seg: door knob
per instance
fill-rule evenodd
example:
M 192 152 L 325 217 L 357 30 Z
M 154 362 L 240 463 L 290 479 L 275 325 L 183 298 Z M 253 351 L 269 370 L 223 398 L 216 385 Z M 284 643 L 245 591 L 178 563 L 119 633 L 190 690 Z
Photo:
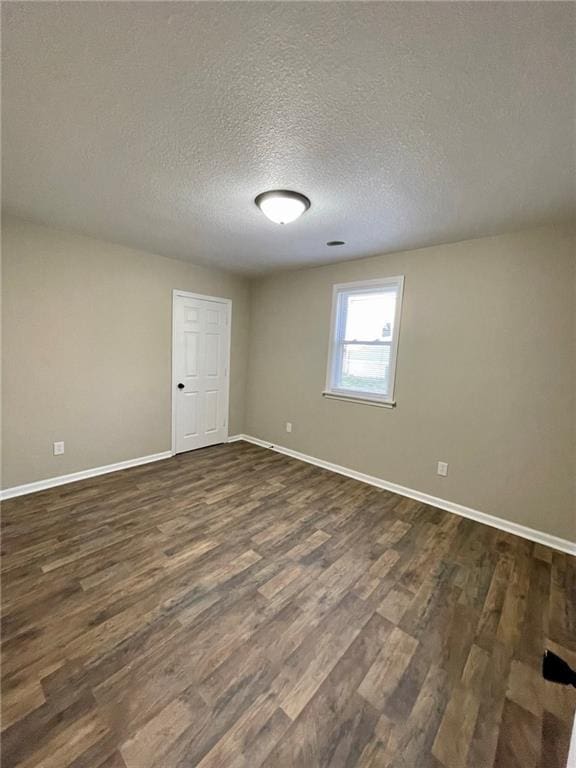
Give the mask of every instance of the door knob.
M 185 388 L 185 385 L 183 383 L 179 383 L 177 386 L 179 390 L 180 389 L 181 390 Z

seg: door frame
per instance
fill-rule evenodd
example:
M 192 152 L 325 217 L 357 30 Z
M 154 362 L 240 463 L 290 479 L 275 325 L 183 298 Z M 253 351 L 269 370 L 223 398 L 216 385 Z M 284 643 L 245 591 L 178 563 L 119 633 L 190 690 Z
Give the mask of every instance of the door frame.
M 176 376 L 175 353 L 176 347 L 175 343 L 176 335 L 176 302 L 179 297 L 219 302 L 227 305 L 227 332 L 226 373 L 227 383 L 225 389 L 226 400 L 225 404 L 226 420 L 225 435 L 227 440 L 229 433 L 229 411 L 230 389 L 230 367 L 232 320 L 232 300 L 224 297 L 219 297 L 173 289 L 172 294 L 172 337 L 171 360 L 171 409 L 172 413 L 171 426 L 171 450 L 172 456 L 176 455 Z

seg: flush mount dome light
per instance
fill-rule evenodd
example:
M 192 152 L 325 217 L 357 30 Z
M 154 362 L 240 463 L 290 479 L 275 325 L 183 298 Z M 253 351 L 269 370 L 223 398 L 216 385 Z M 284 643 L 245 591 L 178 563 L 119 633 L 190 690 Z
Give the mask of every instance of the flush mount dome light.
M 274 190 L 259 194 L 255 199 L 256 204 L 268 219 L 279 224 L 284 224 L 292 222 L 301 216 L 310 206 L 310 200 L 305 196 L 297 192 L 286 190 Z

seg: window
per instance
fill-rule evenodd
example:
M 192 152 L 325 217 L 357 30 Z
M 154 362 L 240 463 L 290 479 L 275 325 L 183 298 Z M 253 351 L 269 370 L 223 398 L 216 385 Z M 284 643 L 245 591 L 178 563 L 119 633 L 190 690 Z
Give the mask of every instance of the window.
M 356 283 L 343 284 L 334 286 L 331 336 L 326 390 L 324 395 L 355 400 L 371 401 L 383 405 L 394 405 L 394 384 L 403 284 L 403 276 Z

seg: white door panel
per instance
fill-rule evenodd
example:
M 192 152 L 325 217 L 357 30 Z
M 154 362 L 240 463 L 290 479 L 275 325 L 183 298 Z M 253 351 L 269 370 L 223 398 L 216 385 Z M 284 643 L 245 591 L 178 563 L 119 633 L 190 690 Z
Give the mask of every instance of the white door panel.
M 198 353 L 200 341 L 200 331 L 184 331 L 185 376 L 190 377 L 197 377 L 199 374 L 199 366 Z
M 205 398 L 205 429 L 206 433 L 214 433 L 218 428 L 218 415 L 220 410 L 219 407 L 219 392 L 216 390 L 206 391 Z
M 219 349 L 221 336 L 219 334 L 210 332 L 212 333 L 206 333 L 204 338 L 205 342 L 205 375 L 212 378 L 219 376 L 220 364 L 220 353 Z
M 198 409 L 199 403 L 199 392 L 183 392 L 182 395 L 184 402 L 181 408 L 181 416 L 183 421 L 182 430 L 184 438 L 199 437 Z
M 173 344 L 174 398 L 174 449 L 178 453 L 223 442 L 227 439 L 228 399 L 228 362 L 230 338 L 229 302 L 176 294 L 174 301 L 174 340 Z

